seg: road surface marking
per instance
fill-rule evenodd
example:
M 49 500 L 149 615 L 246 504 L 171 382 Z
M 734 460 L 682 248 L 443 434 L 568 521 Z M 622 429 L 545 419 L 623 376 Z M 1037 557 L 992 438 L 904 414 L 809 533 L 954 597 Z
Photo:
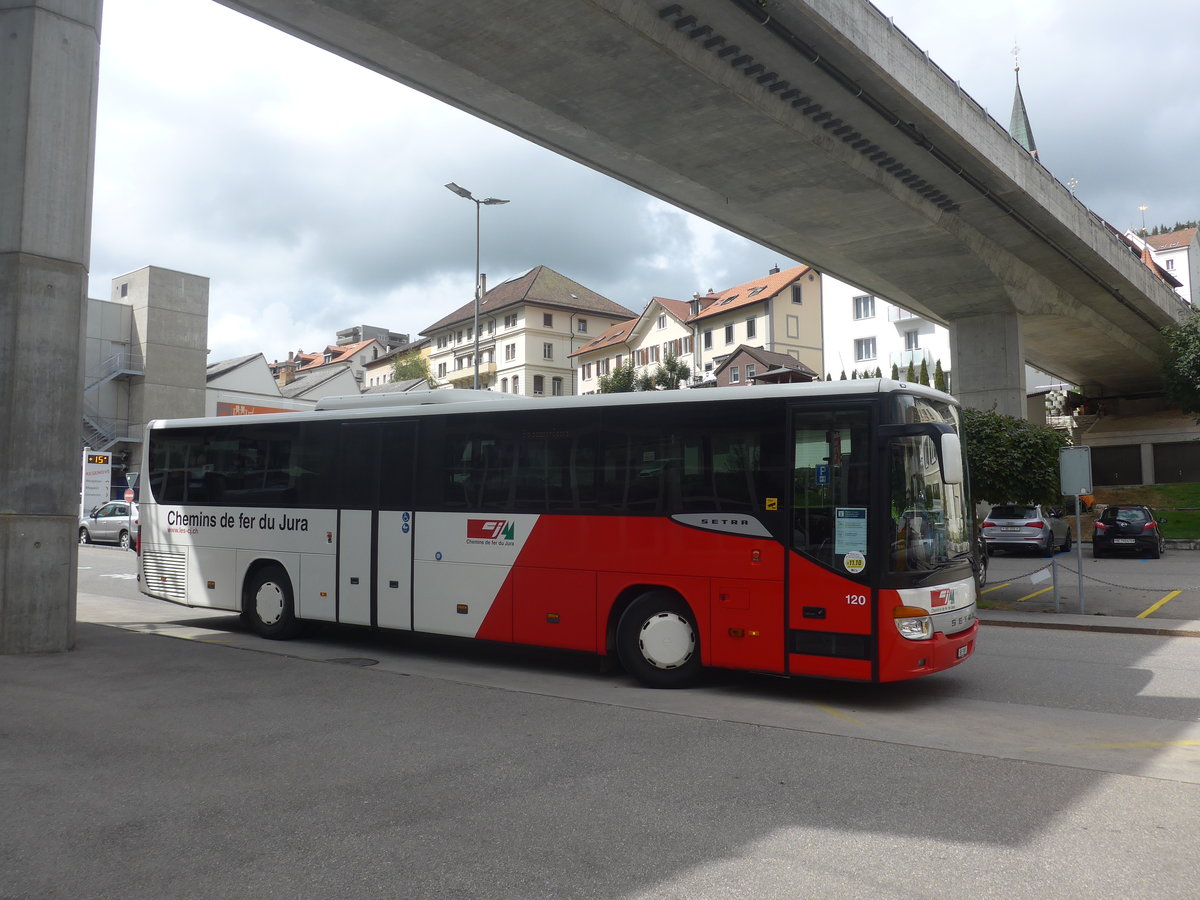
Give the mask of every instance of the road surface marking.
M 1175 741 L 1113 743 L 1085 745 L 1070 745 L 1066 748 L 1049 748 L 1027 747 L 1021 749 L 1026 752 L 1043 751 L 1049 749 L 1148 749 L 1170 747 L 1187 747 L 1200 746 L 1200 740 L 1179 740 Z
M 825 712 L 835 717 L 859 726 L 865 726 L 865 723 L 858 720 L 848 714 L 827 705 L 816 703 L 810 704 Z
M 1164 597 L 1156 603 L 1138 615 L 1137 618 L 1145 618 L 1152 614 L 1182 592 L 1181 590 L 1175 590 Z
M 1052 590 L 1054 586 L 1049 586 L 1020 598 L 1016 602 L 1023 602 L 1038 596 Z

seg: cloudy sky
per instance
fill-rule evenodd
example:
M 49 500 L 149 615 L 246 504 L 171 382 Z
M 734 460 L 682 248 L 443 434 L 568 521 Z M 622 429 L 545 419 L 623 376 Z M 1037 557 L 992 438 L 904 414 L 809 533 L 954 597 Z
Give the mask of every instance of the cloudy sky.
M 492 285 L 543 263 L 637 312 L 654 295 L 685 299 L 697 290 L 722 289 L 792 262 L 654 199 L 207 0 L 104 0 L 90 297 L 109 298 L 112 278 L 150 264 L 210 277 L 210 361 L 261 351 L 271 360 L 333 342 L 335 330 L 357 324 L 379 325 L 413 335 L 470 298 L 474 276 L 474 207 L 442 187 L 451 181 L 512 203 L 483 210 L 483 269 Z M 1013 44 L 1020 45 L 1021 85 L 1042 161 L 1063 184 L 1075 178 L 1079 199 L 1117 227 L 1147 225 L 1200 218 L 1200 174 L 1194 157 L 1200 142 L 1200 93 L 1194 86 L 1200 3 L 1175 4 L 1150 16 L 1117 0 L 878 0 L 877 6 L 1006 127 L 1013 102 Z

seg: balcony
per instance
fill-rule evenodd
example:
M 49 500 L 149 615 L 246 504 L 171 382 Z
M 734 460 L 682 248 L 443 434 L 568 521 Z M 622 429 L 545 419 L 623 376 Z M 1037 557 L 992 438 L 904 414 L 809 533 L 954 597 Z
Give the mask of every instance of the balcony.
M 474 364 L 450 371 L 447 375 L 437 380 L 451 384 L 454 388 L 472 388 L 474 384 Z M 482 362 L 479 367 L 480 388 L 486 388 L 492 385 L 497 367 L 494 362 Z
M 923 316 L 900 308 L 895 306 L 889 306 L 888 313 L 888 321 L 894 323 L 910 323 L 917 324 L 930 321 Z
M 918 374 L 922 363 L 924 361 L 931 378 L 935 364 L 930 350 L 921 348 L 893 352 L 889 354 L 890 359 L 889 364 L 897 367 L 902 378 L 910 364 Z

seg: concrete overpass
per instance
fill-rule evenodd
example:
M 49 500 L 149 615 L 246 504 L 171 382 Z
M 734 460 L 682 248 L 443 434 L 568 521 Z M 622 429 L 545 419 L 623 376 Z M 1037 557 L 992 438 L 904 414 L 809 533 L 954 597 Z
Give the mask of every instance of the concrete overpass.
M 1147 267 L 879 11 L 863 0 L 509 0 L 407 0 L 402 5 L 354 0 L 218 0 L 230 6 L 434 96 L 759 242 L 949 325 L 957 393 L 966 404 L 1024 415 L 1023 361 L 1084 386 L 1092 394 L 1139 392 L 1158 386 L 1159 329 L 1182 315 L 1182 303 Z

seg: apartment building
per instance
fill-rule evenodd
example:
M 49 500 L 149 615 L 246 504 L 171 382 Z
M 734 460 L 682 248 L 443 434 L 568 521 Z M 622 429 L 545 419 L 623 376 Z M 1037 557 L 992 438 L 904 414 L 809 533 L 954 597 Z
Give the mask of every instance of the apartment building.
M 538 266 L 487 291 L 479 303 L 479 335 L 475 335 L 475 303 L 469 302 L 420 332 L 430 340 L 430 369 L 440 388 L 472 388 L 478 359 L 479 388 L 527 396 L 578 394 L 571 357 L 581 345 L 618 324 L 637 317 L 635 313 L 546 266 Z

